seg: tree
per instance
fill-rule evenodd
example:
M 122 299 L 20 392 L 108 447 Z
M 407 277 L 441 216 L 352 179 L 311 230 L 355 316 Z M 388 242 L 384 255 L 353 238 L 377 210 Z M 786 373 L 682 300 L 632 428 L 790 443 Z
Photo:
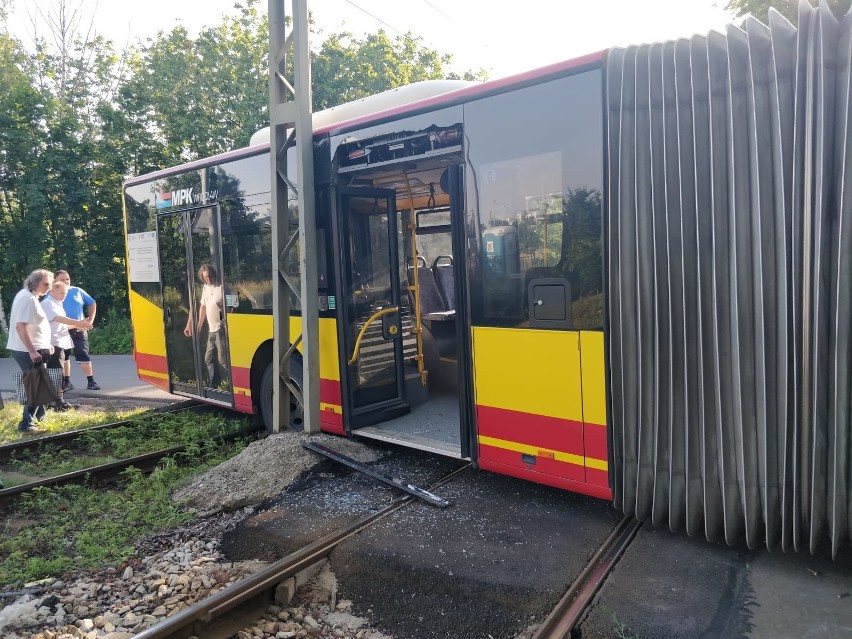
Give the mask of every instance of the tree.
M 729 0 L 725 7 L 739 17 L 750 14 L 765 24 L 768 20 L 769 7 L 773 7 L 783 15 L 795 26 L 798 22 L 798 10 L 799 0 Z M 842 18 L 849 10 L 852 5 L 852 0 L 824 0 L 838 19 Z
M 111 104 L 123 68 L 110 43 L 92 33 L 85 25 L 82 11 L 65 0 L 59 0 L 38 6 L 34 22 L 33 52 L 29 52 L 5 30 L 0 36 L 0 248 L 0 284 L 7 303 L 20 287 L 25 276 L 34 268 L 68 269 L 107 309 L 123 303 L 124 288 L 123 241 L 121 233 L 120 174 L 115 175 L 101 165 L 104 105 Z M 0 20 L 4 20 L 6 3 L 0 1 Z M 39 34 L 40 27 L 47 26 L 47 38 Z
M 315 110 L 324 109 L 411 83 L 431 79 L 459 79 L 459 75 L 445 71 L 452 59 L 450 55 L 441 55 L 436 51 L 422 46 L 422 39 L 409 33 L 391 40 L 384 31 L 380 31 L 360 41 L 347 32 L 330 35 L 323 43 L 318 53 L 312 56 L 313 106 Z M 483 80 L 487 76 L 483 70 L 465 72 L 460 79 Z
M 26 275 L 36 267 L 65 268 L 108 309 L 126 310 L 126 294 L 121 192 L 123 179 L 248 145 L 251 134 L 268 124 L 268 20 L 257 11 L 258 0 L 247 0 L 235 6 L 237 12 L 192 38 L 182 26 L 160 34 L 136 49 L 117 54 L 110 43 L 94 33 L 82 10 L 88 0 L 54 0 L 38 4 L 33 20 L 34 40 L 31 53 L 4 28 L 0 33 L 0 288 L 8 304 Z M 392 41 L 382 32 L 361 40 L 335 35 L 313 55 L 314 108 L 320 109 L 419 80 L 457 76 L 444 70 L 451 58 L 425 47 L 410 34 Z M 10 0 L 0 0 L 0 26 L 5 27 Z M 463 74 L 468 79 L 485 77 L 483 71 Z M 47 37 L 40 36 L 36 27 L 45 29 Z

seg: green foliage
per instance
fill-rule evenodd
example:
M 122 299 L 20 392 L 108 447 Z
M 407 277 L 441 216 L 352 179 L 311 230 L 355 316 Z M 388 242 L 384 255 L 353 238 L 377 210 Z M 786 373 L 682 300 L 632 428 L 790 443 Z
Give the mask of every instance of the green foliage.
M 198 442 L 211 442 L 217 437 L 249 426 L 246 420 L 225 419 L 222 415 L 205 415 L 203 419 L 198 419 L 198 413 L 188 411 L 176 414 L 155 414 L 145 413 L 133 417 L 126 426 L 85 432 L 80 445 L 86 454 L 63 447 L 45 446 L 34 456 L 14 456 L 9 463 L 10 468 L 21 474 L 38 477 L 50 477 L 125 458 Z M 200 456 L 204 450 L 194 446 L 195 456 Z
M 14 517 L 34 522 L 12 536 L 0 529 L 0 590 L 13 590 L 30 581 L 48 577 L 58 577 L 67 570 L 103 568 L 108 565 L 118 565 L 132 556 L 133 544 L 144 536 L 188 522 L 192 516 L 170 500 L 171 492 L 191 477 L 238 454 L 242 449 L 242 443 L 232 445 L 196 447 L 193 454 L 185 454 L 180 465 L 173 459 L 166 459 L 153 474 L 147 476 L 134 468 L 127 471 L 123 485 L 115 490 L 82 486 L 69 486 L 53 489 L 42 488 L 24 497 L 18 504 Z M 216 415 L 196 417 L 195 421 L 215 426 Z
M 120 421 L 138 413 L 143 409 L 137 409 L 126 411 L 119 411 L 109 408 L 103 410 L 82 412 L 72 411 L 62 412 L 48 411 L 44 419 L 39 423 L 39 427 L 44 429 L 49 433 L 59 433 L 99 424 Z M 22 416 L 22 406 L 15 400 L 5 402 L 4 408 L 0 409 L 0 444 L 10 442 L 18 441 L 21 437 L 17 430 L 17 426 Z
M 458 79 L 458 75 L 445 71 L 452 58 L 422 46 L 422 39 L 414 36 L 409 32 L 392 40 L 381 29 L 377 34 L 371 35 L 362 40 L 357 39 L 347 32 L 330 35 L 324 42 L 318 54 L 312 56 L 313 105 L 317 111 L 418 81 L 447 78 Z M 482 70 L 475 72 L 467 71 L 462 79 L 475 80 L 485 79 L 486 73 Z
M 125 317 L 128 313 L 121 194 L 124 178 L 247 145 L 252 133 L 268 124 L 268 23 L 255 0 L 235 5 L 235 12 L 193 38 L 180 26 L 118 56 L 110 42 L 87 35 L 85 14 L 96 9 L 92 0 L 76 7 L 68 29 L 57 33 L 55 19 L 40 26 L 47 37 L 37 41 L 35 52 L 27 52 L 6 28 L 0 32 L 0 287 L 7 310 L 26 275 L 35 268 L 64 269 L 99 302 L 99 328 L 91 336 L 96 343 L 108 308 Z M 359 41 L 341 33 L 330 37 L 313 56 L 313 107 L 321 109 L 415 81 L 456 76 L 446 70 L 451 57 L 426 48 L 410 34 L 392 40 L 382 31 Z M 43 7 L 47 19 L 55 18 L 69 0 L 52 0 Z M 116 338 L 104 349 L 126 353 L 126 342 Z M 485 78 L 482 70 L 463 74 L 466 79 Z M 0 24 L 5 25 L 5 0 L 0 0 Z
M 739 17 L 750 14 L 762 22 L 767 23 L 770 6 L 778 11 L 794 25 L 798 25 L 798 12 L 799 0 L 729 0 L 724 7 Z M 842 18 L 849 10 L 852 5 L 852 0 L 824 0 L 837 18 Z M 817 5 L 816 0 L 811 3 Z
M 131 319 L 126 315 L 120 315 L 114 308 L 106 312 L 106 317 L 96 330 L 90 331 L 89 336 L 90 350 L 91 354 L 132 354 L 133 343 Z
M 612 613 L 614 636 L 617 639 L 640 639 L 639 633 L 635 634 L 631 633 L 627 625 L 619 621 L 615 613 Z

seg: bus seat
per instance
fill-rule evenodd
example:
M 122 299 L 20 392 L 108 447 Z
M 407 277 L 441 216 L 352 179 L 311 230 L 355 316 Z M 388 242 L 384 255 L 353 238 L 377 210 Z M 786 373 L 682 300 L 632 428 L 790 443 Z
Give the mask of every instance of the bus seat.
M 418 277 L 420 289 L 420 293 L 421 315 L 425 316 L 434 313 L 441 313 L 447 310 L 437 286 L 433 273 L 428 267 L 418 269 Z M 414 287 L 414 267 L 408 267 L 408 280 L 410 286 Z
M 435 279 L 440 293 L 444 302 L 446 310 L 456 310 L 456 305 L 454 284 L 453 257 L 448 255 L 443 255 L 436 258 L 433 263 L 432 270 Z

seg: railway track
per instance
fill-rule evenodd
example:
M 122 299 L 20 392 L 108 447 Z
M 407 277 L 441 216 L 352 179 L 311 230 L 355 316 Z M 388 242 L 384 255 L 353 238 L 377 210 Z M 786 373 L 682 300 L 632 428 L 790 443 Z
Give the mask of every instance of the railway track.
M 136 634 L 134 639 L 184 639 L 189 636 L 208 637 L 229 637 L 259 619 L 270 604 L 274 603 L 276 587 L 283 582 L 324 559 L 342 542 L 416 500 L 413 494 L 403 494 L 383 509 L 363 516 L 283 558 L 229 587 Z M 454 470 L 432 484 L 430 490 L 440 487 L 467 469 L 466 465 Z
M 255 623 L 275 600 L 275 591 L 279 584 L 316 564 L 328 556 L 340 543 L 370 527 L 413 501 L 415 496 L 406 494 L 396 499 L 384 509 L 361 517 L 235 584 L 135 635 L 135 639 L 175 639 L 195 636 L 212 638 L 229 637 Z M 631 518 L 624 518 L 616 526 L 535 633 L 531 639 L 569 639 L 586 609 L 637 533 L 642 523 Z M 461 467 L 432 484 L 430 490 L 450 481 L 467 467 Z
M 196 446 L 199 442 L 191 442 L 84 468 L 55 476 L 36 480 L 0 490 L 0 508 L 4 508 L 22 495 L 41 487 L 54 487 L 76 483 L 91 482 L 108 483 L 117 481 L 127 468 L 134 467 L 145 473 L 151 473 L 163 458 L 179 454 L 192 446 Z M 37 454 L 42 447 L 52 446 L 75 447 L 79 446 L 80 440 L 91 432 L 112 429 L 128 425 L 133 420 L 124 420 L 90 428 L 58 434 L 0 447 L 0 461 L 7 462 L 17 455 L 28 454 Z M 225 443 L 252 436 L 257 432 L 257 428 L 248 428 L 211 438 L 218 443 Z M 181 412 L 199 407 L 196 401 L 156 412 L 164 414 Z
M 31 438 L 26 439 L 6 444 L 0 445 L 0 464 L 5 464 L 15 457 L 20 457 L 24 455 L 37 453 L 39 449 L 50 446 L 72 447 L 82 437 L 93 432 L 110 430 L 127 425 L 133 421 L 128 419 L 87 428 Z M 203 406 L 199 402 L 192 400 L 173 403 L 163 407 L 150 410 L 145 415 L 178 413 Z
M 591 604 L 595 595 L 632 541 L 643 523 L 630 517 L 624 517 L 607 538 L 535 633 L 531 639 L 569 639 L 587 607 Z

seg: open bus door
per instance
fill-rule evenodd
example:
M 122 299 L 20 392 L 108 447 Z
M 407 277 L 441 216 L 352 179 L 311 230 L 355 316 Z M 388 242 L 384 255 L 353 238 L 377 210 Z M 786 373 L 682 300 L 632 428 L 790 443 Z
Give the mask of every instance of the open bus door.
M 400 275 L 402 270 L 399 253 L 399 235 L 395 191 L 386 189 L 360 188 L 343 188 L 338 191 L 339 229 L 340 245 L 341 315 L 340 336 L 344 373 L 344 401 L 348 403 L 349 427 L 353 428 L 375 423 L 408 412 L 409 406 L 405 398 L 404 343 L 403 316 L 406 311 L 401 293 Z
M 166 348 L 170 387 L 170 391 L 176 394 L 200 397 L 232 405 L 233 397 L 226 316 L 229 295 L 227 287 L 222 278 L 221 233 L 220 213 L 218 207 L 203 207 L 159 216 L 157 221 Z

